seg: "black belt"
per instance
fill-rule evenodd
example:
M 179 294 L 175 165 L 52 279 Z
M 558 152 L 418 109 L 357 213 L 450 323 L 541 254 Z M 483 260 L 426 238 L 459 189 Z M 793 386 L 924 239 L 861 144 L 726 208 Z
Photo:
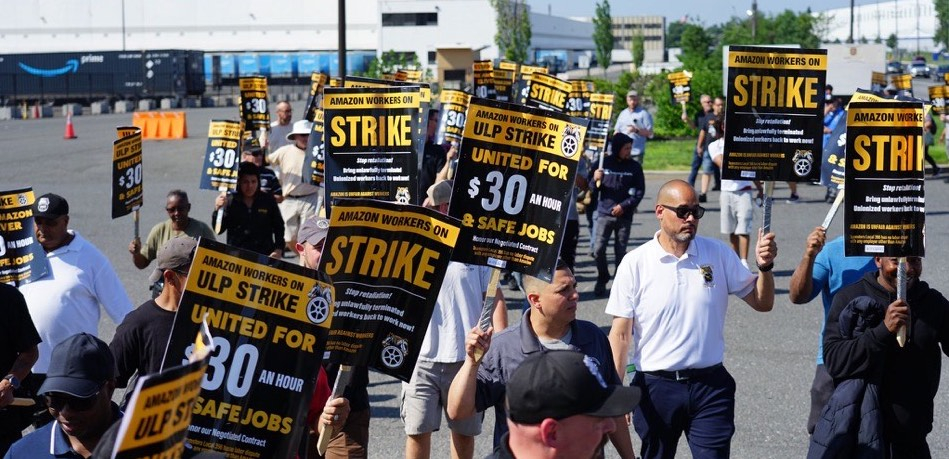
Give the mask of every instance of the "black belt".
M 703 368 L 678 370 L 672 371 L 665 370 L 649 371 L 642 371 L 646 374 L 676 381 L 684 381 L 701 377 L 713 373 L 724 366 L 720 363 L 715 365 Z
M 309 193 L 311 194 L 301 195 L 288 195 L 285 197 L 290 198 L 298 199 L 313 195 L 314 193 Z

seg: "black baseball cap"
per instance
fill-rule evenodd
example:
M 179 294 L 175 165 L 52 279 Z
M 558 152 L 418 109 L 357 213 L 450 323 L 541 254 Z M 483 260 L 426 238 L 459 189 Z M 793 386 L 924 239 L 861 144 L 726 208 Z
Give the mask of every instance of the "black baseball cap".
M 45 380 L 38 391 L 40 395 L 53 392 L 62 393 L 81 398 L 87 398 L 95 395 L 104 382 L 114 378 L 117 373 L 115 360 L 107 344 L 91 334 L 80 333 L 69 337 L 53 348 Z
M 39 197 L 33 204 L 32 209 L 34 217 L 48 218 L 53 219 L 69 214 L 69 209 L 68 202 L 61 196 L 52 193 L 48 193 Z
M 639 402 L 641 395 L 640 388 L 608 384 L 601 375 L 598 364 L 595 359 L 579 352 L 567 350 L 551 350 L 537 353 L 525 359 L 512 375 L 506 388 L 509 419 L 519 424 L 537 425 L 547 418 L 562 419 L 577 415 L 587 415 L 597 417 L 615 417 L 630 413 Z

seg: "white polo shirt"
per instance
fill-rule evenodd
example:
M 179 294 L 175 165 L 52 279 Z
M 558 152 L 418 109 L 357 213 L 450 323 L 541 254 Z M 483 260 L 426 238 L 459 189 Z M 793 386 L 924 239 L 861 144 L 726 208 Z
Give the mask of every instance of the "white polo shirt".
M 683 257 L 678 258 L 664 250 L 659 243 L 657 232 L 654 238 L 626 255 L 617 270 L 606 311 L 609 315 L 633 319 L 633 342 L 630 361 L 641 371 L 676 370 L 708 367 L 722 362 L 724 355 L 724 326 L 729 294 L 744 297 L 754 289 L 756 276 L 743 266 L 734 251 L 721 241 L 696 235 Z
M 73 230 L 68 231 L 75 236 L 69 244 L 46 253 L 50 266 L 50 274 L 32 282 L 18 287 L 26 300 L 32 319 L 43 341 L 38 345 L 39 357 L 32 370 L 36 373 L 46 373 L 52 349 L 63 340 L 72 335 L 83 332 L 97 336 L 100 313 L 99 304 L 103 306 L 115 324 L 119 324 L 132 309 L 132 304 L 110 262 L 99 250 Z

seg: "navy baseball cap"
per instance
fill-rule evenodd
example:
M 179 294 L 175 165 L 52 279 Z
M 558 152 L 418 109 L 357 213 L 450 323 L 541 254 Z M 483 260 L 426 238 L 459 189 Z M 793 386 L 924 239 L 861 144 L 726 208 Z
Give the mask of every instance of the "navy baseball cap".
M 53 392 L 62 393 L 81 398 L 87 398 L 96 394 L 104 382 L 114 378 L 117 373 L 117 367 L 112 353 L 106 343 L 94 336 L 86 333 L 79 333 L 68 338 L 56 345 L 52 350 L 46 378 L 38 391 L 40 395 Z
M 593 358 L 576 351 L 564 350 L 552 350 L 537 353 L 525 359 L 512 375 L 506 389 L 509 419 L 519 424 L 537 425 L 547 418 L 562 419 L 577 415 L 586 415 L 596 417 L 617 417 L 631 412 L 639 402 L 641 395 L 640 388 L 608 384 L 600 373 L 599 366 Z

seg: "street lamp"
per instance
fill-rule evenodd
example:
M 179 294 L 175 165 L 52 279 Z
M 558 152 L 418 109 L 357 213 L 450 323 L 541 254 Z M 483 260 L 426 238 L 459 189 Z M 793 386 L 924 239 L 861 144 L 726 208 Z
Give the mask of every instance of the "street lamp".
M 752 43 L 756 42 L 757 15 L 757 1 L 753 0 L 752 3 L 751 9 L 746 11 L 746 14 L 750 17 L 751 21 L 751 33 Z

